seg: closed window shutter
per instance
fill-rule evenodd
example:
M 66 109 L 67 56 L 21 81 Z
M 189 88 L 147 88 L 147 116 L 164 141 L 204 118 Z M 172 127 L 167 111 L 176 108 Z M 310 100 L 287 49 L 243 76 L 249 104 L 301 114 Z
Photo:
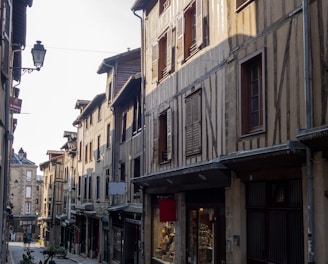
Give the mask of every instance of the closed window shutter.
M 199 92 L 193 96 L 193 141 L 193 149 L 194 153 L 199 153 L 201 150 L 201 93 Z
M 185 129 L 186 135 L 186 145 L 185 143 L 186 149 L 186 155 L 191 155 L 192 153 L 193 147 L 192 140 L 193 142 L 192 123 L 192 97 L 188 97 L 187 99 L 186 97 L 186 125 Z
M 166 65 L 166 69 L 167 73 L 170 73 L 172 66 L 172 31 L 170 27 L 167 32 L 167 52 Z
M 200 47 L 202 45 L 203 41 L 203 6 L 202 1 L 204 0 L 196 0 L 196 41 L 197 47 Z
M 153 45 L 152 50 L 152 79 L 153 81 L 157 81 L 158 79 L 158 55 L 159 57 L 158 50 L 158 43 L 157 43 Z
M 169 108 L 167 111 L 167 160 L 171 160 L 172 158 L 172 110 Z
M 158 163 L 159 159 L 159 150 L 158 133 L 158 119 L 156 115 L 153 120 L 153 163 L 156 164 Z
M 182 62 L 184 58 L 184 33 L 183 18 L 183 14 L 181 14 L 177 19 L 177 28 L 176 26 L 177 41 L 176 45 L 177 49 L 177 60 L 178 62 Z
M 11 54 L 10 49 L 10 44 L 11 34 L 12 28 L 11 30 L 12 12 L 12 1 L 10 0 L 6 0 L 4 6 L 4 10 L 2 10 L 2 17 L 3 15 L 2 21 L 3 25 L 2 26 L 2 33 L 3 31 L 2 38 L 3 43 L 2 41 L 3 46 L 2 53 L 2 72 L 6 74 L 7 76 L 9 73 L 10 61 L 10 57 L 9 55 Z

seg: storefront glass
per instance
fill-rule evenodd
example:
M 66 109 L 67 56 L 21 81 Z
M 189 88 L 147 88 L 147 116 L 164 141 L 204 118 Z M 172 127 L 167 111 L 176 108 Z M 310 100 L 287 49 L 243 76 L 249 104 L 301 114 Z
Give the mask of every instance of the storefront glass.
M 188 251 L 188 264 L 209 264 L 214 263 L 214 235 L 214 209 L 210 208 L 199 208 L 189 210 L 189 214 L 188 221 L 189 219 L 188 230 Z
M 153 229 L 152 231 L 153 237 L 153 259 L 154 259 L 161 263 L 173 263 L 175 256 L 175 222 L 160 222 L 160 212 L 159 208 L 154 208 L 153 213 L 153 221 L 152 225 Z

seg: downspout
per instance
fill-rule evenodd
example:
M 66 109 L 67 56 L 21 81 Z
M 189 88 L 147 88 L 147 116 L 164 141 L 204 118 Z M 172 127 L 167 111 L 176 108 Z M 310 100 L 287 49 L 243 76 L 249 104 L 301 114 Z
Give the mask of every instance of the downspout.
M 141 167 L 141 175 L 144 176 L 145 174 L 145 79 L 144 68 L 145 70 L 144 61 L 144 18 L 137 14 L 136 10 L 132 10 L 134 15 L 140 19 L 141 25 L 141 47 L 140 49 L 141 69 L 141 118 L 142 144 Z M 141 224 L 141 244 L 139 248 L 143 261 L 140 262 L 145 263 L 146 263 L 145 259 L 144 258 L 145 234 L 144 230 L 145 224 L 145 209 L 143 205 L 142 211 Z M 142 204 L 144 205 L 145 203 L 145 190 L 142 186 L 141 190 L 142 192 Z
M 115 154 L 115 148 L 114 144 L 115 140 L 115 136 L 116 130 L 114 130 L 114 133 L 112 135 L 112 143 L 113 141 L 112 147 L 113 151 L 112 152 L 112 180 L 115 181 L 115 157 L 114 152 Z M 112 69 L 112 85 L 111 94 L 109 95 L 112 99 L 113 95 L 114 87 L 116 86 L 115 81 L 115 67 L 112 65 L 105 63 L 105 61 L 103 61 L 102 64 Z M 114 108 L 112 107 L 110 107 L 111 110 L 113 115 L 114 121 L 114 129 L 115 129 L 115 121 Z M 112 195 L 110 202 L 110 206 L 113 204 L 114 200 L 114 195 Z
M 303 6 L 303 31 L 304 65 L 304 85 L 305 93 L 306 115 L 306 128 L 308 129 L 312 127 L 312 97 L 311 74 L 311 54 L 310 31 L 310 19 L 309 4 L 309 0 L 303 0 L 302 4 Z M 308 263 L 315 263 L 315 254 L 314 249 L 315 245 L 314 226 L 314 202 L 313 179 L 313 172 L 312 153 L 311 149 L 307 145 L 306 150 L 306 155 L 307 177 L 307 199 L 308 221 L 308 228 L 307 226 L 308 234 L 307 240 L 308 244 L 308 256 L 307 254 Z

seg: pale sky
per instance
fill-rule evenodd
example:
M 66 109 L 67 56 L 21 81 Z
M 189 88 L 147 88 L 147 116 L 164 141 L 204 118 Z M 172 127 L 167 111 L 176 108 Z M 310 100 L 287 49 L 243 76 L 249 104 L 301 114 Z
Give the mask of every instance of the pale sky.
M 26 73 L 22 76 L 20 85 L 20 97 L 23 101 L 21 113 L 14 116 L 19 120 L 14 136 L 13 148 L 17 154 L 21 146 L 27 154 L 27 158 L 37 165 L 48 160 L 47 150 L 59 150 L 67 140 L 63 137 L 64 131 L 77 131 L 72 124 L 80 112 L 74 108 L 78 99 L 92 100 L 97 94 L 105 92 L 106 84 L 106 74 L 97 75 L 97 71 L 103 59 L 125 52 L 129 48 L 134 49 L 140 47 L 140 21 L 130 9 L 136 0 L 34 0 L 31 8 L 27 8 L 27 29 L 26 48 L 23 53 L 23 67 L 33 67 L 31 49 L 37 40 L 41 40 L 47 51 L 43 68 L 38 72 Z M 42 174 L 39 169 L 37 174 Z

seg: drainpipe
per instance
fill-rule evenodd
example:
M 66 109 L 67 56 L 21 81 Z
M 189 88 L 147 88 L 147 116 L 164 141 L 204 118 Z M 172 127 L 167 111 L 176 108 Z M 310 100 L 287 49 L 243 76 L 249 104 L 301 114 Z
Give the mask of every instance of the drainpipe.
M 309 4 L 309 0 L 303 0 L 302 4 L 303 6 L 303 31 L 304 65 L 304 83 L 305 93 L 306 115 L 306 128 L 308 129 L 312 127 L 312 98 L 311 75 L 311 54 L 310 31 L 310 21 Z M 314 248 L 315 244 L 314 229 L 314 203 L 313 180 L 313 173 L 312 152 L 310 148 L 306 146 L 306 155 L 307 177 L 307 199 L 308 221 L 308 228 L 307 226 L 308 234 L 307 240 L 308 244 L 308 256 L 307 254 L 308 264 L 315 263 L 315 255 Z
M 144 176 L 145 174 L 145 83 L 144 68 L 145 70 L 144 63 L 145 63 L 144 56 L 144 18 L 137 14 L 136 10 L 132 10 L 134 15 L 140 19 L 141 25 L 141 46 L 140 50 L 141 64 L 141 107 L 142 114 L 141 112 L 142 144 L 141 167 L 141 175 Z M 144 257 L 145 235 L 144 229 L 145 223 L 145 208 L 143 207 L 142 211 L 141 224 L 141 244 L 139 248 L 144 264 L 145 262 Z M 145 190 L 142 186 L 141 190 L 142 192 L 142 204 L 144 205 L 145 203 Z

